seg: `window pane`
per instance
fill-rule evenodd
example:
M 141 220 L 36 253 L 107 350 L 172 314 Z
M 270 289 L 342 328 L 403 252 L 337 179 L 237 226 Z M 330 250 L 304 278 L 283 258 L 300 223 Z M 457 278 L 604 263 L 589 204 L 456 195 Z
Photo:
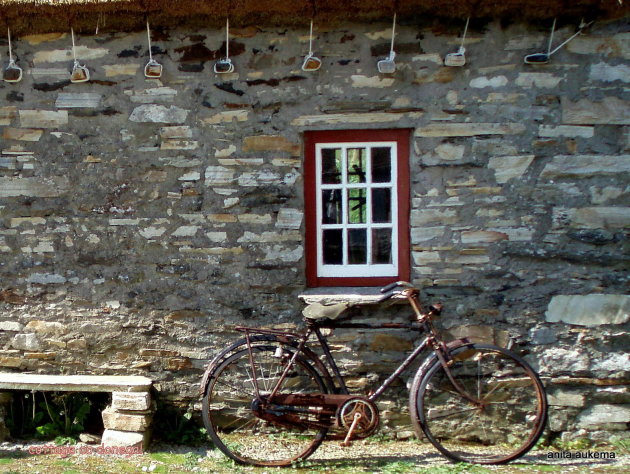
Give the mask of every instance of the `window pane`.
M 388 188 L 376 188 L 372 190 L 372 222 L 377 223 L 387 223 L 391 222 L 391 190 Z
M 323 263 L 326 264 L 339 265 L 343 264 L 343 248 L 342 229 L 328 229 L 323 231 Z
M 392 234 L 391 229 L 372 229 L 372 256 L 373 264 L 392 264 Z
M 348 178 L 347 182 L 352 184 L 355 183 L 366 183 L 366 148 L 352 148 L 347 150 L 347 168 Z
M 322 190 L 322 224 L 338 224 L 342 223 L 342 217 L 343 213 L 342 208 L 342 190 Z
M 322 157 L 322 184 L 337 184 L 341 183 L 342 155 L 342 149 L 321 149 Z
M 366 188 L 353 188 L 348 190 L 348 222 L 351 224 L 366 223 Z
M 372 148 L 372 182 L 377 183 L 385 183 L 391 181 L 391 147 L 378 147 L 376 148 Z
M 350 229 L 348 232 L 348 264 L 363 264 L 367 263 L 367 233 L 366 229 Z

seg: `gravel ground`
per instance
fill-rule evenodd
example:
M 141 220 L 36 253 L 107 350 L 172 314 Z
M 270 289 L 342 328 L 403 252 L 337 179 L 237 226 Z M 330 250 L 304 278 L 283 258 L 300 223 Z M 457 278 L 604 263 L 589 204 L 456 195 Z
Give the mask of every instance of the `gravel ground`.
M 324 443 L 309 459 L 296 468 L 276 469 L 267 469 L 237 466 L 230 462 L 218 451 L 205 448 L 156 444 L 143 454 L 122 455 L 109 453 L 91 454 L 76 454 L 83 450 L 95 452 L 96 448 L 81 443 L 70 447 L 60 447 L 55 454 L 33 454 L 47 447 L 54 448 L 51 443 L 32 442 L 26 443 L 0 443 L 0 473 L 56 474 L 87 473 L 106 473 L 147 472 L 164 473 L 197 472 L 225 473 L 242 472 L 268 473 L 273 472 L 317 472 L 356 473 L 363 472 L 386 473 L 426 472 L 447 473 L 469 472 L 473 473 L 494 472 L 586 472 L 630 473 L 630 454 L 616 451 L 614 459 L 596 459 L 612 451 L 607 448 L 594 448 L 568 452 L 573 457 L 580 455 L 580 459 L 567 459 L 567 454 L 545 449 L 531 452 L 519 460 L 505 466 L 487 466 L 457 465 L 450 463 L 429 444 L 415 441 L 381 441 L 368 440 L 355 442 L 351 448 L 342 448 L 334 441 Z M 548 458 L 551 452 L 557 453 L 555 458 Z M 561 453 L 564 457 L 557 459 Z

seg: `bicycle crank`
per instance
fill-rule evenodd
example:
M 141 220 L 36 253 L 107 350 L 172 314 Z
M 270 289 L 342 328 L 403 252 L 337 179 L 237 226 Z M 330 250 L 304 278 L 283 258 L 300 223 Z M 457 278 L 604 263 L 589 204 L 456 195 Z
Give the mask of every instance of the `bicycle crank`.
M 346 434 L 342 445 L 348 445 L 351 438 L 362 439 L 367 437 L 374 433 L 378 427 L 380 418 L 378 409 L 374 403 L 366 398 L 358 396 L 353 396 L 340 405 L 336 413 L 336 423 Z

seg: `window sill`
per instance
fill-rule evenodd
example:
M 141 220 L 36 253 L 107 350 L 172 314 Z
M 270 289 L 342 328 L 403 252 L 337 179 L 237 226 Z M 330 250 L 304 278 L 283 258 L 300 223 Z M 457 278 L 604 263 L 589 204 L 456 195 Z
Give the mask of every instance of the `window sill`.
M 376 287 L 320 287 L 306 290 L 297 296 L 307 304 L 318 303 L 328 305 L 339 303 L 350 303 L 354 305 L 360 305 L 375 304 L 383 296 L 380 292 L 380 288 Z M 404 297 L 399 296 L 395 296 L 389 301 L 405 302 Z

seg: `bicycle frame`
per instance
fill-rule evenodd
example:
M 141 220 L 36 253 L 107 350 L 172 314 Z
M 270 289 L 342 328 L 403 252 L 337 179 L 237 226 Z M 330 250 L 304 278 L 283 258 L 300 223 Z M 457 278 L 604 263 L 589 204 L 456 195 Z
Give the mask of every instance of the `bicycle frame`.
M 322 323 L 312 322 L 308 324 L 307 329 L 302 335 L 275 330 L 241 327 L 235 329 L 246 333 L 246 339 L 253 376 L 253 383 L 258 397 L 260 397 L 256 375 L 257 373 L 252 347 L 251 334 L 269 334 L 284 337 L 286 341 L 290 339 L 296 340 L 297 345 L 291 358 L 270 394 L 265 399 L 271 404 L 299 355 L 305 352 L 307 342 L 311 336 L 315 336 L 323 352 L 327 365 L 332 371 L 334 378 L 333 394 L 327 395 L 330 397 L 336 394 L 350 395 L 343 376 L 332 354 L 326 337 L 322 334 L 321 329 L 402 329 L 418 331 L 427 335 L 383 383 L 367 397 L 372 402 L 376 401 L 387 389 L 427 348 L 431 348 L 448 372 L 448 362 L 444 356 L 446 352 L 436 338 L 434 330 L 429 321 L 425 320 L 416 324 L 388 323 L 376 325 L 357 323 Z M 464 396 L 475 403 L 479 402 L 468 395 L 455 380 L 451 380 L 457 390 Z M 468 342 L 467 340 L 457 340 L 451 342 L 457 345 Z M 328 396 L 324 395 L 324 400 Z

